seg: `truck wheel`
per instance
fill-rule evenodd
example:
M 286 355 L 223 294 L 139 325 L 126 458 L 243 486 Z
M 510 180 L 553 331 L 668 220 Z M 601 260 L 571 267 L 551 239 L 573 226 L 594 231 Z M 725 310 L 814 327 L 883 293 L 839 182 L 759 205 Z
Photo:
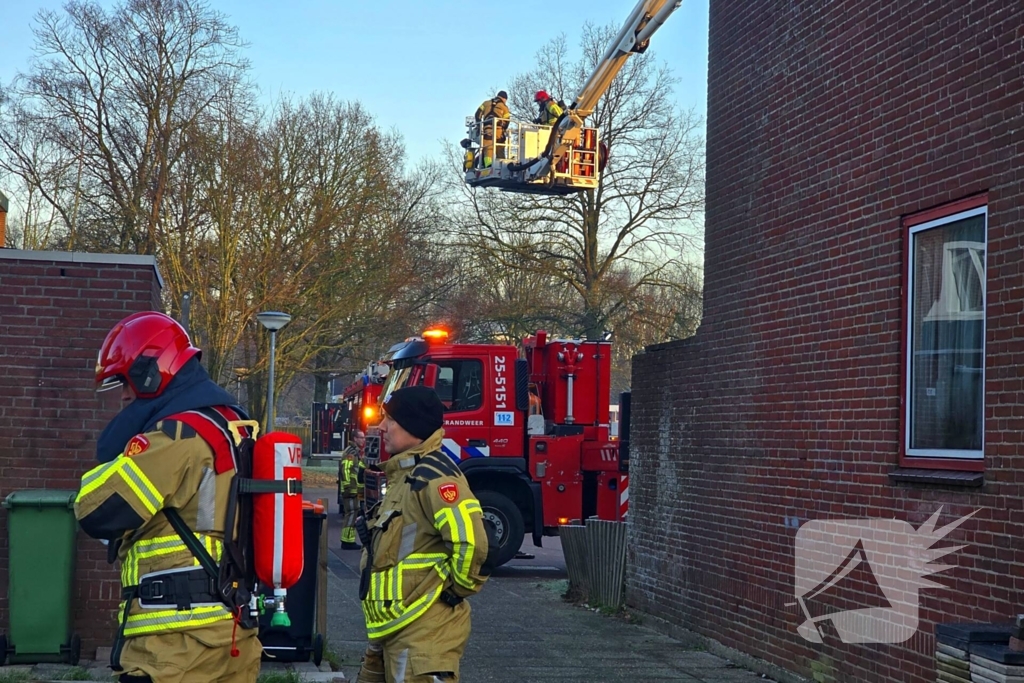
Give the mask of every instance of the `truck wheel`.
M 508 562 L 516 556 L 523 542 L 524 536 L 524 521 L 518 507 L 504 495 L 493 491 L 483 490 L 478 493 L 478 499 L 483 510 L 483 517 L 494 525 L 499 543 L 500 549 L 495 566 L 500 566 Z

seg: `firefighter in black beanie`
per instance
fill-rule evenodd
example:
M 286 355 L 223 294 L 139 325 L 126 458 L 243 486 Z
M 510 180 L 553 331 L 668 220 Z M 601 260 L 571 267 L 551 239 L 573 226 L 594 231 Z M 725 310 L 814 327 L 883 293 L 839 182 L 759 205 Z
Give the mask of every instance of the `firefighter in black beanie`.
M 384 450 L 391 456 L 382 466 L 388 485 L 383 501 L 369 511 L 359 525 L 368 535 L 362 557 L 360 594 L 370 642 L 357 682 L 454 683 L 459 682 L 459 665 L 470 634 L 470 606 L 464 599 L 480 590 L 490 573 L 488 537 L 480 505 L 456 463 L 442 452 L 443 406 L 434 389 L 420 386 L 402 388 L 385 397 L 380 428 Z

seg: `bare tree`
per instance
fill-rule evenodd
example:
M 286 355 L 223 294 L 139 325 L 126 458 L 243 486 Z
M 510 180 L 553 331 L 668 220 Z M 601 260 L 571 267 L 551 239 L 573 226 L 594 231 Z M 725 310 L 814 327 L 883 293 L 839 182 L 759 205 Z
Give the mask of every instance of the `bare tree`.
M 172 180 L 159 250 L 168 269 L 172 301 L 184 291 L 194 292 L 192 319 L 206 351 L 203 358 L 212 376 L 225 384 L 244 375 L 250 407 L 256 415 L 264 412 L 269 338 L 255 320 L 257 311 L 272 309 L 288 311 L 294 320 L 278 337 L 277 379 L 283 388 L 297 375 L 314 375 L 314 396 L 325 396 L 328 378 L 356 370 L 392 341 L 390 334 L 404 336 L 424 282 L 436 280 L 425 243 L 435 173 L 403 173 L 404 146 L 396 136 L 379 131 L 372 118 L 359 104 L 342 102 L 328 96 L 316 95 L 299 102 L 284 101 L 268 115 L 253 115 L 246 101 L 208 116 L 204 125 L 191 131 L 185 154 Z
M 652 51 L 631 57 L 597 107 L 588 124 L 599 128 L 611 154 L 598 188 L 567 197 L 543 197 L 476 190 L 457 184 L 463 210 L 453 231 L 455 243 L 483 254 L 485 259 L 499 267 L 513 269 L 555 282 L 575 295 L 580 305 L 567 309 L 566 330 L 595 338 L 616 328 L 643 299 L 641 293 L 658 289 L 684 296 L 691 284 L 677 279 L 699 247 L 704 181 L 703 145 L 698 117 L 675 108 L 672 98 L 673 79 L 668 68 L 655 64 Z M 616 28 L 587 26 L 581 40 L 582 58 L 572 62 L 565 38 L 555 39 L 538 53 L 538 68 L 513 80 L 513 115 L 522 119 L 533 119 L 532 92 L 543 87 L 556 97 L 572 100 L 601 57 Z
M 36 60 L 28 74 L 19 75 L 6 91 L 0 125 L 0 168 L 24 179 L 61 217 L 65 247 L 151 254 L 156 252 L 162 212 L 174 169 L 185 152 L 187 136 L 216 100 L 237 89 L 247 66 L 237 51 L 241 46 L 236 30 L 201 0 L 129 0 L 108 12 L 94 2 L 69 0 L 62 13 L 40 10 L 34 31 Z

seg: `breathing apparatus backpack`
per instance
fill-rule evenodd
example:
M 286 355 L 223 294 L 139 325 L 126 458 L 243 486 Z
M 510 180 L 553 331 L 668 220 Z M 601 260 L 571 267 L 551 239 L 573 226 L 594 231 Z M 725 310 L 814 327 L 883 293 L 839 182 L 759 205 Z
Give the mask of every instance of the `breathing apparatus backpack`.
M 219 564 L 174 509 L 164 509 L 167 519 L 211 579 L 221 600 L 234 616 L 236 627 L 257 628 L 259 615 L 269 606 L 275 607 L 271 627 L 289 627 L 290 623 L 285 606 L 287 590 L 299 580 L 303 571 L 303 508 L 302 503 L 301 438 L 282 432 L 271 432 L 257 438 L 259 427 L 255 420 L 226 421 L 233 440 L 231 447 L 235 471 L 230 487 L 224 530 L 223 551 Z M 263 598 L 257 594 L 258 583 L 273 590 L 273 598 Z M 232 645 L 232 656 L 238 656 L 238 650 Z

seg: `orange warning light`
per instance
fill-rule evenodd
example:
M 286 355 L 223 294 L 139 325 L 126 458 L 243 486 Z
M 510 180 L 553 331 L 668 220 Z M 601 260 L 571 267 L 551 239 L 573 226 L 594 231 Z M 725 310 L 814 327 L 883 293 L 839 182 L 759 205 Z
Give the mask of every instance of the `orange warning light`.
M 443 328 L 429 328 L 423 332 L 424 339 L 433 342 L 446 342 L 449 336 L 449 332 Z

